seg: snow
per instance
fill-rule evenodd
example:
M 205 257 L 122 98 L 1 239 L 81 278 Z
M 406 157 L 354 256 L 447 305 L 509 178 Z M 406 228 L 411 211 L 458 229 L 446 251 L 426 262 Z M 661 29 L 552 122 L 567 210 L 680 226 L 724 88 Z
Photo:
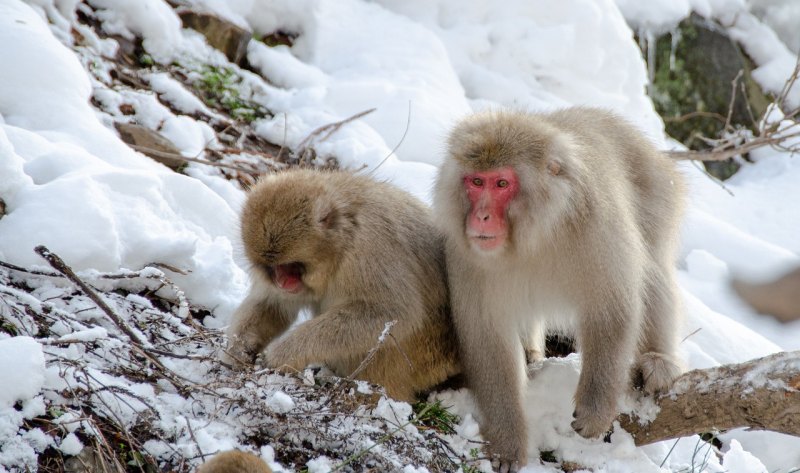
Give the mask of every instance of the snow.
M 646 32 L 668 31 L 693 10 L 720 20 L 757 62 L 753 76 L 768 91 L 778 93 L 795 64 L 800 11 L 794 3 L 775 0 L 637 0 L 509 0 L 501 8 L 484 0 L 396 0 L 327 2 L 312 0 L 197 0 L 191 1 L 261 35 L 280 28 L 300 35 L 293 46 L 270 47 L 251 41 L 247 59 L 267 80 L 243 70 L 244 88 L 254 101 L 275 114 L 256 123 L 257 133 L 273 142 L 296 146 L 315 128 L 372 108 L 377 109 L 314 144 L 320 156 L 337 156 L 343 165 L 391 181 L 429 202 L 432 183 L 444 149 L 443 140 L 451 123 L 469 112 L 487 108 L 554 109 L 572 104 L 606 106 L 627 117 L 664 148 L 663 125 L 644 92 L 648 75 L 630 28 Z M 147 77 L 155 94 L 112 90 L 103 83 L 104 71 L 89 72 L 89 56 L 72 49 L 72 26 L 84 34 L 96 53 L 113 55 L 114 41 L 93 37 L 76 19 L 77 0 L 0 0 L 0 196 L 8 208 L 0 221 L 0 260 L 27 267 L 44 264 L 32 248 L 44 243 L 79 272 L 137 270 L 154 261 L 185 270 L 186 274 L 165 271 L 193 303 L 213 311 L 206 324 L 222 328 L 247 290 L 236 221 L 243 194 L 239 188 L 200 167 L 190 166 L 186 174 L 177 174 L 125 146 L 113 130 L 112 121 L 134 121 L 160 131 L 190 158 L 218 145 L 209 125 L 196 117 L 217 115 L 175 80 L 160 72 Z M 800 348 L 800 322 L 784 326 L 756 314 L 737 300 L 727 285 L 732 276 L 764 280 L 800 263 L 799 160 L 777 150 L 763 150 L 722 188 L 688 164 L 682 167 L 691 185 L 678 265 L 686 317 L 681 348 L 689 368 L 705 368 Z M 526 394 L 532 460 L 523 472 L 552 472 L 554 467 L 537 462 L 538 450 L 553 450 L 556 456 L 599 472 L 721 471 L 756 473 L 800 467 L 800 440 L 773 433 L 731 431 L 720 437 L 724 444 L 722 461 L 696 436 L 635 449 L 628 435 L 615 432 L 609 444 L 582 439 L 570 429 L 573 396 L 581 361 L 574 355 L 540 362 Z M 40 429 L 21 430 L 24 421 L 46 412 L 44 392 L 59 389 L 67 382 L 45 355 L 52 352 L 30 336 L 0 336 L 0 470 L 35 468 L 37 455 L 56 441 Z M 165 0 L 91 0 L 107 33 L 144 38 L 144 50 L 159 64 L 181 59 L 219 64 L 225 59 L 194 32 L 181 29 L 180 19 Z M 102 383 L 127 389 L 156 403 L 162 427 L 186 441 L 178 446 L 152 441 L 147 451 L 196 457 L 195 442 L 207 452 L 241 447 L 231 426 L 192 419 L 192 409 L 166 390 L 157 394 L 149 385 L 126 385 L 97 371 Z M 97 312 L 83 312 L 92 302 L 80 297 L 68 305 L 51 309 L 70 314 L 71 322 L 54 322 L 47 342 L 115 343 L 104 327 L 93 325 Z M 479 415 L 467 390 L 435 394 L 462 419 L 449 443 L 459 452 L 469 452 L 479 437 Z M 383 398 L 373 414 L 404 430 L 403 435 L 417 435 L 410 406 Z M 57 445 L 66 454 L 77 454 L 83 446 L 73 430 L 94 428 L 75 413 L 63 413 L 58 422 L 69 432 Z M 279 390 L 264 401 L 275 412 L 288 413 L 303 401 Z M 40 281 L 33 304 L 64 293 L 58 284 Z M 115 408 L 122 419 L 134 419 L 144 408 L 133 399 Z M 59 356 L 74 360 L 87 356 L 83 344 L 73 343 L 59 349 Z M 306 464 L 309 471 L 330 471 L 336 463 L 323 456 Z M 131 296 L 124 302 L 157 313 L 147 300 Z M 260 454 L 278 470 L 274 451 L 267 445 Z M 123 103 L 134 105 L 132 118 L 113 112 Z M 208 367 L 185 374 L 195 377 L 209 376 Z M 788 98 L 800 105 L 800 86 Z M 92 106 L 91 99 L 103 105 L 103 112 Z M 425 471 L 411 464 L 404 471 Z
M 3 381 L 3 389 L 0 389 L 0 410 L 11 406 L 17 401 L 29 399 L 38 394 L 44 383 L 44 373 L 45 361 L 41 345 L 31 337 L 20 336 L 0 340 L 0 377 Z
M 69 433 L 61 442 L 59 449 L 62 453 L 66 455 L 70 455 L 74 456 L 79 454 L 83 448 L 83 445 L 76 435 L 73 433 Z
M 288 395 L 280 391 L 278 391 L 271 396 L 267 401 L 267 406 L 275 412 L 282 413 L 286 413 L 290 411 L 295 407 L 295 403 L 293 399 Z
M 739 442 L 735 439 L 731 441 L 729 449 L 725 454 L 723 458 L 723 465 L 729 473 L 766 473 L 768 470 L 761 462 L 750 453 L 744 450 Z

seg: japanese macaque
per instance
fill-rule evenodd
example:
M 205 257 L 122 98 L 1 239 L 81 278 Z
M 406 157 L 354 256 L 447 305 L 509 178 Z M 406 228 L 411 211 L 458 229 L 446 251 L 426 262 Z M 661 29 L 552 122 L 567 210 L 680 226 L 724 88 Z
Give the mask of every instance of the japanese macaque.
M 272 473 L 272 469 L 259 457 L 250 453 L 234 450 L 218 453 L 210 460 L 201 465 L 196 471 L 196 473 Z
M 309 364 L 323 364 L 342 377 L 352 376 L 384 386 L 389 396 L 406 401 L 460 372 L 450 317 L 442 238 L 433 226 L 429 208 L 407 193 L 391 185 L 346 172 L 295 170 L 265 177 L 250 190 L 240 221 L 245 253 L 252 266 L 250 292 L 234 315 L 228 331 L 228 346 L 224 359 L 236 365 L 250 362 L 263 350 L 266 365 L 277 368 L 302 370 Z M 309 308 L 313 316 L 277 340 L 295 320 L 301 308 Z M 378 340 L 389 321 L 397 321 L 380 345 Z M 379 345 L 371 361 L 361 366 L 371 349 Z
M 482 413 L 481 430 L 501 471 L 515 470 L 526 462 L 527 437 L 520 392 L 526 380 L 524 360 L 542 358 L 546 330 L 571 331 L 582 355 L 582 368 L 576 394 L 573 427 L 583 437 L 594 438 L 606 433 L 617 413 L 617 398 L 636 374 L 648 394 L 667 389 L 682 370 L 676 351 L 679 319 L 678 299 L 673 264 L 682 209 L 683 182 L 674 165 L 631 126 L 609 112 L 588 108 L 573 108 L 547 114 L 501 111 L 476 114 L 457 125 L 449 138 L 448 155 L 439 172 L 433 212 L 446 237 L 446 257 L 454 321 L 466 378 Z
M 755 310 L 760 313 L 770 315 L 784 323 L 788 323 L 800 319 L 800 267 L 774 280 L 762 283 L 754 283 L 738 279 L 732 280 L 732 286 L 736 293 Z

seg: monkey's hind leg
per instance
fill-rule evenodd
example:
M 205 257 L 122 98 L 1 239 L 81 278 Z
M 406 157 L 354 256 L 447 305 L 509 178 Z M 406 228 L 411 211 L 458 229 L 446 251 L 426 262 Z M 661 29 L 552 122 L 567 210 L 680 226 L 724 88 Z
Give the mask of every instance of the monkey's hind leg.
M 529 317 L 525 324 L 526 325 L 521 332 L 521 340 L 525 353 L 525 360 L 528 365 L 545 358 L 545 326 L 543 321 L 534 317 Z
M 649 394 L 667 391 L 673 382 L 684 370 L 683 364 L 677 355 L 678 338 L 680 318 L 677 288 L 672 271 L 668 269 L 653 272 L 646 286 L 644 332 L 644 336 L 640 343 L 640 352 L 636 364 L 634 378 L 641 381 L 643 390 Z

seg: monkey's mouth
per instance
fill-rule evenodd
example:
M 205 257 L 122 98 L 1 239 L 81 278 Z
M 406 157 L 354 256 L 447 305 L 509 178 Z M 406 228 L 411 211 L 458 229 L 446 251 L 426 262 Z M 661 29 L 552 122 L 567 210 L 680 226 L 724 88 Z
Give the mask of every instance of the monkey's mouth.
M 472 244 L 482 250 L 486 251 L 495 249 L 501 246 L 505 240 L 505 235 L 503 234 L 498 235 L 486 234 L 471 234 L 467 236 Z
M 301 277 L 305 274 L 305 264 L 298 262 L 292 262 L 292 263 L 276 265 L 267 267 L 267 271 L 270 277 L 277 287 L 285 291 L 291 293 L 297 293 L 303 290 L 305 287 Z

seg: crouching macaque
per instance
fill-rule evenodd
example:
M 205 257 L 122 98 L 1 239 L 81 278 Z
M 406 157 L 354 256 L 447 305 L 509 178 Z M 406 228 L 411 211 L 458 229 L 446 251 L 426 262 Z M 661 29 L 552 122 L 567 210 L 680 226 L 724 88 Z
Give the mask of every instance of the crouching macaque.
M 446 236 L 446 255 L 454 322 L 467 381 L 482 412 L 481 430 L 501 471 L 512 471 L 525 464 L 527 439 L 520 391 L 526 380 L 524 357 L 542 358 L 545 330 L 572 330 L 583 359 L 575 400 L 573 428 L 583 437 L 594 438 L 606 433 L 616 415 L 618 395 L 630 386 L 632 372 L 643 381 L 643 389 L 649 393 L 665 390 L 682 371 L 676 353 L 679 310 L 673 263 L 682 208 L 683 182 L 673 164 L 632 127 L 608 112 L 587 108 L 572 108 L 544 115 L 500 110 L 471 116 L 456 126 L 449 138 L 448 156 L 440 169 L 434 201 L 434 214 Z
M 272 473 L 272 469 L 259 457 L 250 453 L 234 450 L 218 453 L 210 460 L 201 465 L 196 471 L 196 473 Z
M 391 397 L 411 401 L 416 393 L 430 389 L 458 372 L 455 337 L 451 328 L 442 239 L 435 230 L 427 207 L 409 194 L 391 185 L 350 173 L 295 170 L 265 177 L 250 190 L 242 213 L 241 230 L 246 255 L 252 265 L 250 292 L 234 315 L 228 331 L 227 361 L 237 364 L 250 362 L 267 346 L 264 356 L 267 366 L 301 370 L 311 363 L 324 364 L 339 376 L 351 376 L 377 344 L 387 322 L 397 321 L 371 361 L 355 377 L 384 386 Z M 302 308 L 310 309 L 313 316 L 267 347 L 289 328 Z

